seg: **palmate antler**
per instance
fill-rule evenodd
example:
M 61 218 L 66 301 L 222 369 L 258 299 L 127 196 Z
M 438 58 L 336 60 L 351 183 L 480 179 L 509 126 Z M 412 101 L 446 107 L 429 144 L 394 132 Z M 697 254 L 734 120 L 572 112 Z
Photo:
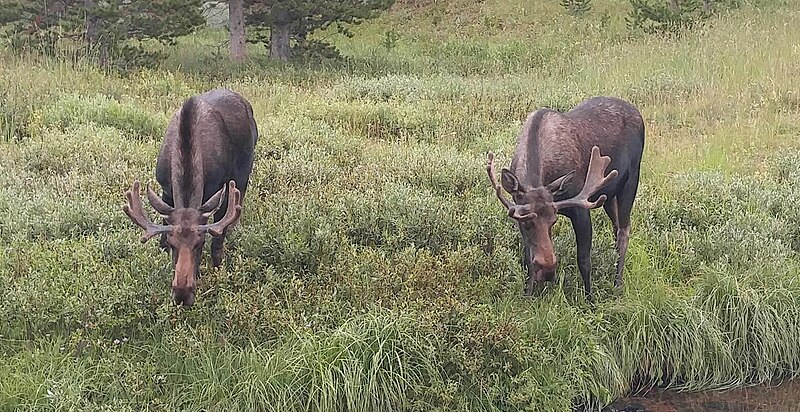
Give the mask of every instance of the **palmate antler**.
M 228 198 L 228 203 L 225 215 L 220 220 L 210 224 L 198 226 L 201 231 L 206 231 L 213 236 L 221 236 L 226 228 L 235 222 L 239 217 L 241 213 L 241 192 L 237 189 L 233 180 L 228 182 L 228 188 L 227 192 Z
M 144 211 L 140 196 L 140 181 L 135 180 L 131 189 L 125 193 L 127 200 L 127 204 L 123 205 L 123 210 L 126 214 L 134 223 L 146 231 L 140 239 L 143 244 L 151 238 L 159 234 L 171 231 L 172 225 L 162 225 L 151 222 Z M 148 187 L 148 192 L 150 191 Z
M 530 211 L 530 205 L 516 205 L 510 200 L 504 197 L 502 193 L 503 191 L 501 185 L 497 182 L 494 169 L 494 154 L 490 151 L 488 154 L 487 168 L 487 172 L 492 185 L 498 198 L 508 211 L 508 215 L 513 218 L 519 220 L 523 219 L 536 218 L 537 214 Z
M 599 146 L 593 146 L 584 186 L 579 194 L 572 198 L 552 203 L 557 210 L 575 207 L 590 209 L 596 208 L 603 205 L 607 197 L 606 195 L 600 195 L 596 201 L 590 202 L 588 199 L 606 185 L 618 175 L 618 171 L 614 169 L 604 176 L 605 170 L 611 162 L 610 156 L 601 156 Z

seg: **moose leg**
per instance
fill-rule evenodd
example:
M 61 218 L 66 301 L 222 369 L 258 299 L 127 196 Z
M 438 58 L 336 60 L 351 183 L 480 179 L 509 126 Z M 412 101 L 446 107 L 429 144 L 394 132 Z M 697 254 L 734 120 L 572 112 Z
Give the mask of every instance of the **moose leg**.
M 528 262 L 531 262 L 532 260 L 531 252 L 529 247 L 523 242 L 522 247 L 522 255 L 521 264 L 523 269 L 527 271 L 528 267 Z
M 589 210 L 573 208 L 567 216 L 571 219 L 572 224 L 575 235 L 577 248 L 577 262 L 582 279 L 587 300 L 592 304 L 594 300 L 591 284 L 591 258 L 592 236 L 592 228 Z
M 211 248 L 212 266 L 216 268 L 220 266 L 224 257 L 224 242 L 228 232 L 229 227 L 224 228 L 221 236 L 212 238 Z M 225 215 L 227 211 L 227 203 L 224 203 L 222 207 L 214 213 L 214 221 L 217 222 L 221 220 Z
M 212 266 L 215 267 L 219 267 L 222 263 L 224 256 L 224 241 L 232 226 L 237 225 L 241 217 L 240 215 L 235 222 L 223 230 L 223 234 L 221 236 L 212 238 L 211 248 Z M 237 187 L 241 194 L 241 200 L 243 202 L 248 180 L 246 175 L 244 179 L 236 179 Z M 223 217 L 227 211 L 227 202 L 214 214 L 214 222 L 218 221 L 223 218 Z M 243 182 L 240 186 L 239 182 Z
M 617 240 L 617 236 L 619 228 L 618 206 L 618 202 L 616 197 L 612 197 L 605 202 L 603 206 L 606 213 L 609 217 L 612 223 L 614 239 Z
M 169 245 L 167 243 L 166 239 L 167 235 L 166 233 L 162 233 L 159 240 L 159 246 L 163 251 L 168 252 L 170 251 Z M 162 193 L 162 200 L 167 204 L 174 207 L 174 201 L 170 195 L 169 197 L 166 193 Z M 167 225 L 168 223 L 166 219 L 162 219 L 164 225 Z
M 219 267 L 221 264 L 224 257 L 224 240 L 227 234 L 227 228 L 223 230 L 223 236 L 213 238 L 211 246 L 212 263 L 213 267 Z
M 630 216 L 638 185 L 638 172 L 628 180 L 618 198 L 619 225 L 616 236 L 616 246 L 618 253 L 618 258 L 614 286 L 618 288 L 623 285 L 623 272 L 628 245 L 631 225 Z

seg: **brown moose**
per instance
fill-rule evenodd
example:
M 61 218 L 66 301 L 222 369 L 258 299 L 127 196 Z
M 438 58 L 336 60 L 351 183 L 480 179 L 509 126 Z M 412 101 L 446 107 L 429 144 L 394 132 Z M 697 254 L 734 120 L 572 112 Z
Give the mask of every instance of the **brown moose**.
M 539 109 L 528 116 L 518 137 L 510 168 L 501 170 L 501 185 L 496 180 L 492 153 L 488 154 L 487 172 L 496 194 L 518 226 L 522 236 L 523 246 L 523 265 L 527 270 L 527 281 L 524 289 L 526 296 L 531 294 L 535 283 L 555 279 L 556 261 L 552 239 L 552 228 L 559 214 L 565 215 L 571 220 L 577 243 L 577 260 L 587 298 L 590 302 L 594 301 L 591 286 L 591 258 L 592 229 L 589 211 L 602 205 L 612 222 L 618 255 L 614 287 L 623 286 L 623 271 L 630 233 L 630 215 L 637 191 L 645 134 L 643 119 L 639 111 L 628 102 L 613 97 L 594 97 L 583 102 L 568 112 L 562 113 L 549 109 Z M 500 185 L 512 196 L 513 202 L 503 196 Z
M 224 239 L 229 228 L 238 221 L 241 211 L 241 204 L 253 168 L 254 150 L 258 137 L 258 133 L 251 105 L 239 94 L 228 90 L 217 89 L 188 99 L 173 116 L 166 131 L 156 165 L 156 179 L 164 190 L 161 198 L 148 186 L 147 196 L 150 203 L 164 220 L 164 224 L 153 223 L 144 211 L 140 197 L 140 184 L 138 180 L 133 183 L 132 189 L 126 192 L 127 202 L 123 209 L 133 222 L 146 231 L 141 238 L 142 243 L 157 235 L 161 235 L 161 248 L 171 250 L 174 269 L 172 293 L 175 303 L 190 306 L 194 303 L 201 256 L 207 232 L 213 236 L 211 247 L 212 264 L 216 267 L 222 263 Z M 213 216 L 214 222 L 210 225 L 207 220 Z

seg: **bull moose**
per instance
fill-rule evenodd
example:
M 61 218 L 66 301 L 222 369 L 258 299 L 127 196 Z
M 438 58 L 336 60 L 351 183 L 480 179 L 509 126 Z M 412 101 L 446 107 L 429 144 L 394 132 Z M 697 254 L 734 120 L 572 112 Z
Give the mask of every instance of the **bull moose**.
M 211 253 L 213 266 L 218 266 L 222 263 L 224 242 L 227 231 L 240 218 L 242 202 L 253 166 L 255 145 L 259 136 L 251 104 L 239 94 L 228 90 L 217 89 L 189 98 L 173 116 L 167 128 L 157 161 L 155 177 L 164 191 L 160 198 L 148 185 L 147 197 L 151 205 L 164 220 L 164 224 L 153 223 L 144 211 L 140 197 L 140 183 L 137 179 L 126 193 L 127 203 L 122 208 L 132 221 L 146 231 L 141 238 L 142 243 L 157 235 L 161 235 L 160 246 L 165 250 L 171 250 L 174 271 L 172 294 L 175 303 L 190 306 L 194 303 L 200 261 L 207 233 L 212 235 Z M 214 222 L 210 225 L 207 220 L 213 216 Z
M 495 193 L 519 227 L 523 244 L 523 266 L 528 270 L 524 293 L 530 295 L 536 282 L 554 280 L 556 261 L 552 239 L 552 228 L 559 214 L 567 216 L 571 221 L 577 243 L 577 260 L 587 299 L 594 302 L 591 286 L 591 259 L 592 229 L 589 210 L 603 206 L 612 223 L 618 255 L 614 285 L 619 288 L 623 282 L 623 271 L 630 233 L 632 207 L 637 192 L 645 134 L 644 123 L 638 108 L 623 100 L 611 97 L 594 97 L 581 103 L 566 113 L 544 108 L 531 113 L 527 118 L 517 140 L 510 168 L 501 170 L 501 185 L 497 182 L 494 169 L 494 154 L 488 153 L 487 171 Z M 501 186 L 511 195 L 513 202 L 502 195 Z

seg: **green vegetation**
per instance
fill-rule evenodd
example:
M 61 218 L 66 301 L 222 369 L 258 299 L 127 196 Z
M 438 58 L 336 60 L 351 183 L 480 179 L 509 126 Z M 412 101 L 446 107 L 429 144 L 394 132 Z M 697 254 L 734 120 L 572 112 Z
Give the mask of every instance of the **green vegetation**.
M 163 0 L 156 2 L 141 0 L 114 0 L 106 1 L 86 0 L 66 0 L 62 1 L 42 0 L 1 0 L 0 5 L 0 32 L 6 45 L 15 50 L 25 50 L 34 49 L 42 53 L 52 55 L 68 50 L 76 57 L 94 55 L 101 66 L 108 67 L 113 63 L 119 70 L 131 66 L 140 66 L 156 62 L 161 56 L 147 49 L 147 43 L 156 42 L 173 46 L 177 37 L 188 35 L 204 22 L 200 10 L 201 0 Z
M 558 1 L 403 2 L 387 15 L 358 27 L 354 39 L 328 32 L 348 61 L 306 67 L 268 64 L 262 54 L 243 66 L 231 66 L 214 53 L 225 32 L 204 33 L 181 40 L 162 67 L 126 75 L 108 74 L 79 61 L 0 52 L 0 242 L 0 410 L 274 410 L 565 411 L 578 404 L 594 410 L 631 390 L 653 385 L 686 390 L 725 388 L 795 376 L 800 369 L 800 187 L 800 71 L 800 31 L 795 30 L 800 4 L 794 0 L 729 10 L 680 39 L 633 35 L 626 29 L 627 2 L 595 2 L 581 20 L 565 14 Z M 613 291 L 614 252 L 610 224 L 601 211 L 595 211 L 594 286 L 598 304 L 593 312 L 583 299 L 570 224 L 562 218 L 554 229 L 560 280 L 530 299 L 521 297 L 518 233 L 490 190 L 484 167 L 486 150 L 497 152 L 499 164 L 507 165 L 522 118 L 540 105 L 564 109 L 599 93 L 628 98 L 644 112 L 648 133 L 623 292 Z M 190 310 L 172 307 L 169 296 L 170 259 L 153 244 L 139 244 L 139 232 L 121 211 L 124 192 L 135 178 L 153 181 L 155 158 L 167 119 L 186 97 L 219 85 L 238 90 L 252 102 L 262 135 L 240 226 L 233 232 L 226 262 L 216 270 L 205 259 L 197 304 Z

